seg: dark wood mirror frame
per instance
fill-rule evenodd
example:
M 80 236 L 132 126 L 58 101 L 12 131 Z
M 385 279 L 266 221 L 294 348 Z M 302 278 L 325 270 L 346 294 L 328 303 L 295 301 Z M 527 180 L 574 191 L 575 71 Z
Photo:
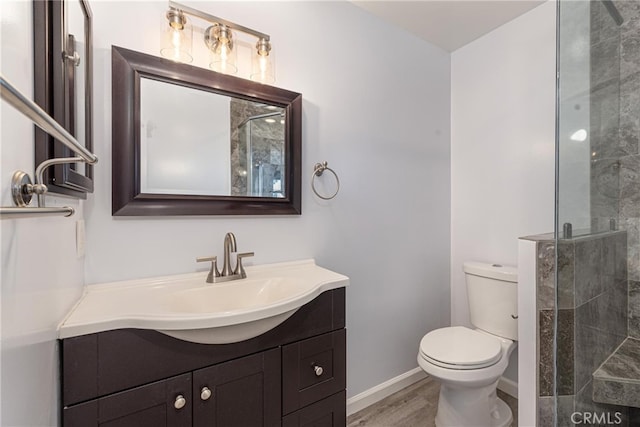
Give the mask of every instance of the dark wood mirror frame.
M 235 77 L 114 46 L 112 46 L 112 216 L 227 215 L 301 215 L 301 112 L 302 98 L 301 94 Z M 162 194 L 145 194 L 140 191 L 140 77 L 147 78 L 242 99 L 268 103 L 285 109 L 286 122 L 285 129 L 285 155 L 286 173 L 284 198 L 229 196 L 209 196 Z
M 33 0 L 34 53 L 34 101 L 73 135 L 77 137 L 75 110 L 76 73 L 73 61 L 64 58 L 63 53 L 72 57 L 75 51 L 75 41 L 73 36 L 68 33 L 65 0 Z M 84 173 L 77 172 L 75 164 L 62 164 L 47 168 L 44 172 L 44 180 L 49 192 L 85 199 L 87 193 L 93 192 L 93 166 L 86 164 Z M 86 71 L 85 82 L 85 129 L 84 142 L 87 149 L 93 152 L 92 87 L 92 13 L 87 0 L 78 0 L 84 16 L 85 52 L 80 52 L 80 61 L 84 62 Z M 35 126 L 35 165 L 49 159 L 74 156 L 72 151 L 39 128 Z

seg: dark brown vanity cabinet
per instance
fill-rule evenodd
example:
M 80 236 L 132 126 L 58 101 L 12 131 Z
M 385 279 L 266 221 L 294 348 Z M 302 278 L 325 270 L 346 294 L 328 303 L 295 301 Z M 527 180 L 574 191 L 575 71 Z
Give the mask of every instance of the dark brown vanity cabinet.
M 193 372 L 193 426 L 200 427 L 249 426 L 275 426 L 280 424 L 281 412 L 281 396 L 280 392 L 281 378 L 280 349 L 273 349 L 268 351 L 206 368 Z
M 114 427 L 134 426 L 143 427 L 165 427 L 192 426 L 192 414 L 190 402 L 192 402 L 191 385 L 191 374 L 185 374 L 180 376 L 156 382 L 87 402 L 78 404 L 64 409 L 63 416 L 64 426 L 91 427 L 103 426 Z
M 341 288 L 325 292 L 304 306 L 278 327 L 258 337 L 238 343 L 210 345 L 185 342 L 151 330 L 126 329 L 103 332 L 61 340 L 62 375 L 62 427 L 133 427 L 192 426 L 196 427 L 323 426 L 346 426 L 346 332 L 344 328 L 345 291 Z
M 331 333 L 325 334 L 287 345 L 282 348 L 283 381 L 282 388 L 284 414 L 288 414 L 341 391 L 345 389 L 346 377 L 345 356 L 346 334 L 344 329 Z

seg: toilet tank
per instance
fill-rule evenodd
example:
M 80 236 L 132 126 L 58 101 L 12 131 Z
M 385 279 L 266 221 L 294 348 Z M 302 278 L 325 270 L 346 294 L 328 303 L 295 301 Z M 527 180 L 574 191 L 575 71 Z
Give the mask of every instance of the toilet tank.
M 498 336 L 512 340 L 517 340 L 517 314 L 517 268 L 495 264 L 475 262 L 464 262 L 463 267 L 467 288 L 471 323 L 477 328 Z

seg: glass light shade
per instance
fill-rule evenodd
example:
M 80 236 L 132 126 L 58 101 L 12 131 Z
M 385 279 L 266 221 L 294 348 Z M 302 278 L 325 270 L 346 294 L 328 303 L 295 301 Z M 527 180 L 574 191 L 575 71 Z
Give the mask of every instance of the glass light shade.
M 260 54 L 258 51 L 254 51 L 252 58 L 252 71 L 250 77 L 251 80 L 266 84 L 271 84 L 275 82 L 275 69 L 273 61 L 273 53 L 269 52 Z
M 238 70 L 237 65 L 237 49 L 231 47 L 226 43 L 221 43 L 216 47 L 210 50 L 210 62 L 209 67 L 214 71 L 226 74 L 236 74 Z
M 192 43 L 193 31 L 192 26 L 186 23 L 179 28 L 179 26 L 171 26 L 167 18 L 163 16 L 161 28 L 161 48 L 160 52 L 162 56 L 177 62 L 190 63 L 193 61 L 192 50 Z

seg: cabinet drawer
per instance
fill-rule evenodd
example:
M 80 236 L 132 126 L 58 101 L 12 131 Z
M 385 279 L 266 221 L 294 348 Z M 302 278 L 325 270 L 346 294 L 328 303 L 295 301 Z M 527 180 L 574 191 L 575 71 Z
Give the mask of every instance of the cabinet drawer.
M 284 417 L 282 421 L 282 427 L 346 427 L 346 392 L 342 391 L 338 393 L 306 407 Z
M 288 414 L 341 391 L 346 388 L 346 330 L 343 329 L 288 345 L 282 348 L 283 384 L 283 414 Z
M 62 414 L 62 427 L 190 427 L 192 423 L 192 415 L 191 374 L 184 374 L 176 377 L 160 381 L 69 407 L 64 408 Z M 177 406 L 180 399 L 180 406 Z

